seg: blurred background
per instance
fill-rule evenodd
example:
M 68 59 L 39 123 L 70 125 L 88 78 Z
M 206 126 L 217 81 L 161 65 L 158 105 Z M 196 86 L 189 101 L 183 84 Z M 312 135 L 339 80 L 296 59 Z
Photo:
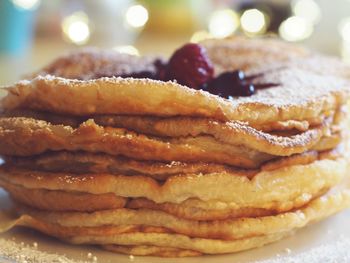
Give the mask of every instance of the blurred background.
M 296 0 L 290 1 L 278 0 L 175 0 L 23 0 L 0 0 L 0 85 L 9 84 L 19 79 L 24 74 L 37 70 L 62 53 L 84 46 L 97 46 L 103 48 L 112 48 L 119 51 L 138 55 L 147 54 L 157 54 L 170 55 L 174 49 L 186 42 L 197 42 L 206 38 L 221 38 L 233 35 L 245 35 L 249 37 L 260 37 L 266 35 L 276 36 L 291 42 L 301 43 L 321 52 L 339 56 L 344 60 L 350 62 L 350 0 Z

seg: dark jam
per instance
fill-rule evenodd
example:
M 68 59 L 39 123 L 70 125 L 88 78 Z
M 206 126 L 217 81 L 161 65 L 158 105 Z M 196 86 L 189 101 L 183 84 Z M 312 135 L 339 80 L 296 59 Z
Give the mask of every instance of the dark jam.
M 225 98 L 240 96 L 250 96 L 255 93 L 255 89 L 254 85 L 248 82 L 245 78 L 244 72 L 240 70 L 229 72 L 225 72 L 221 74 L 212 80 L 208 85 L 206 90 L 211 93 Z
M 261 74 L 250 76 L 246 76 L 242 70 L 237 70 L 223 73 L 214 78 L 214 68 L 204 48 L 200 45 L 190 43 L 192 44 L 187 44 L 175 51 L 167 63 L 160 60 L 155 60 L 154 63 L 155 71 L 143 71 L 121 76 L 122 77 L 145 78 L 166 81 L 171 80 L 176 81 L 180 84 L 185 85 L 191 88 L 199 90 L 203 90 L 215 95 L 226 98 L 241 96 L 250 96 L 254 94 L 257 89 L 263 89 L 279 85 L 273 83 L 253 84 L 252 80 L 262 75 Z

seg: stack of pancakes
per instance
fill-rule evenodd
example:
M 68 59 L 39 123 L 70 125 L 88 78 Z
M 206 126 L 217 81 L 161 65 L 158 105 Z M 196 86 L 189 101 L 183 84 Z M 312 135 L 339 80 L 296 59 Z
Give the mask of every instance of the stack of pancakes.
M 76 244 L 98 244 L 109 250 L 136 255 L 181 256 L 227 253 L 253 248 L 278 240 L 311 223 L 336 213 L 350 205 L 350 188 L 347 182 L 348 172 L 347 136 L 348 118 L 346 107 L 350 89 L 350 69 L 337 60 L 311 53 L 305 49 L 274 40 L 248 40 L 241 37 L 222 40 L 209 40 L 202 43 L 214 65 L 216 74 L 242 68 L 255 84 L 275 83 L 274 87 L 259 90 L 253 96 L 225 99 L 204 91 L 191 89 L 176 83 L 145 79 L 111 77 L 144 70 L 155 70 L 151 58 L 135 57 L 106 51 L 84 50 L 58 59 L 31 78 L 6 88 L 7 96 L 1 100 L 0 137 L 0 152 L 5 162 L 0 167 L 0 185 L 6 189 L 16 203 L 17 218 L 7 226 L 23 225 Z

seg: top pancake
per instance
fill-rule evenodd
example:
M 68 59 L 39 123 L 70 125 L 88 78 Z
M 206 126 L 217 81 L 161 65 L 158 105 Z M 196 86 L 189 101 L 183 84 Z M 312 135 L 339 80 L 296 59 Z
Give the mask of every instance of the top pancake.
M 69 79 L 77 79 L 84 80 L 95 79 L 101 77 L 111 77 L 117 75 L 123 75 L 147 70 L 151 71 L 155 71 L 156 69 L 153 63 L 154 57 L 150 56 L 145 56 L 141 58 L 137 56 L 131 56 L 127 54 L 123 54 L 112 50 L 99 50 L 98 48 L 84 48 L 72 53 L 61 56 L 39 71 L 28 76 L 29 79 L 39 75 L 51 75 L 63 77 Z
M 350 87 L 350 69 L 336 60 L 315 55 L 303 49 L 275 40 L 250 40 L 242 38 L 234 38 L 223 40 L 211 40 L 203 43 L 207 50 L 214 64 L 216 74 L 224 71 L 236 69 L 244 69 L 249 73 L 265 73 L 255 79 L 253 83 L 275 83 L 279 86 L 260 90 L 251 97 L 236 97 L 228 100 L 204 91 L 198 91 L 178 84 L 174 82 L 165 82 L 147 79 L 122 78 L 108 77 L 93 79 L 105 75 L 111 76 L 122 74 L 129 62 L 128 70 L 135 71 L 146 68 L 154 69 L 150 62 L 149 58 L 138 58 L 117 54 L 111 51 L 111 63 L 106 63 L 106 53 L 93 50 L 82 51 L 71 57 L 75 62 L 80 55 L 89 66 L 73 66 L 77 63 L 69 63 L 69 57 L 58 60 L 44 69 L 41 74 L 52 73 L 60 76 L 39 76 L 31 80 L 19 82 L 12 86 L 6 88 L 8 94 L 1 102 L 0 107 L 5 111 L 10 111 L 16 109 L 31 109 L 80 116 L 103 114 L 131 115 L 208 117 L 219 120 L 234 120 L 245 121 L 251 124 L 260 124 L 268 122 L 292 120 L 308 120 L 336 109 L 348 99 Z M 111 68 L 111 64 L 117 64 L 120 59 L 120 67 Z M 82 80 L 68 79 L 72 77 Z

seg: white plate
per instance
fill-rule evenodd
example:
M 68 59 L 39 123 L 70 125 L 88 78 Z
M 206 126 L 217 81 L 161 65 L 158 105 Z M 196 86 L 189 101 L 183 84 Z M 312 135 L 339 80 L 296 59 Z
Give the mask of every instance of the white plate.
M 109 263 L 125 263 L 129 262 L 156 263 L 172 262 L 181 263 L 203 263 L 252 262 L 259 262 L 263 260 L 276 260 L 273 262 L 322 262 L 350 262 L 350 209 L 328 219 L 299 231 L 294 236 L 260 248 L 234 254 L 215 256 L 208 256 L 189 258 L 171 259 L 148 257 L 135 257 L 131 259 L 127 256 L 104 251 L 96 247 L 90 246 L 75 246 L 66 244 L 55 239 L 43 235 L 35 231 L 19 227 L 4 234 L 0 234 L 0 238 L 10 239 L 15 238 L 15 242 L 29 244 L 38 243 L 38 250 L 65 255 L 69 258 L 77 260 L 88 260 L 87 254 L 91 253 L 98 258 L 98 262 Z M 6 207 L 9 202 L 8 196 L 0 188 L 0 209 Z M 336 244 L 338 239 L 342 245 Z M 0 258 L 1 262 L 8 262 Z M 312 255 L 312 261 L 309 260 Z

